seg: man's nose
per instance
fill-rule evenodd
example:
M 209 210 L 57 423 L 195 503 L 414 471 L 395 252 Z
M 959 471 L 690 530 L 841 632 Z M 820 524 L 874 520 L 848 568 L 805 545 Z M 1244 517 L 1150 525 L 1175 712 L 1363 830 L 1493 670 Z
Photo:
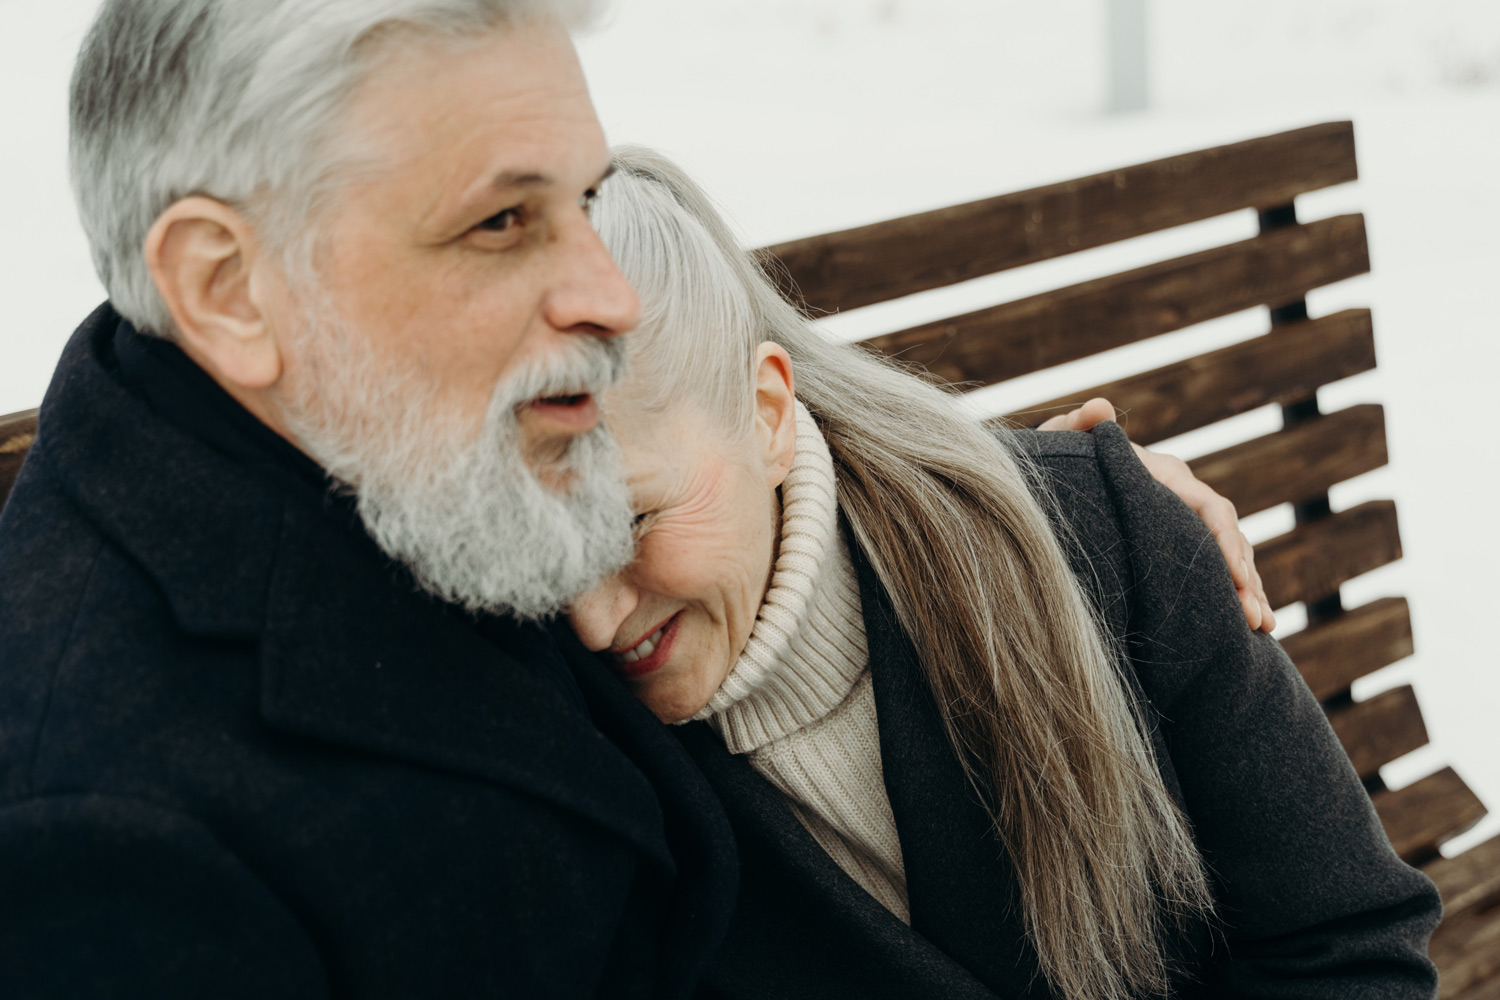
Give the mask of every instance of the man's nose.
M 613 577 L 575 599 L 568 613 L 570 625 L 586 648 L 595 652 L 603 651 L 613 645 L 621 625 L 637 605 L 637 592 L 619 577 Z
M 561 251 L 557 280 L 547 295 L 544 307 L 549 324 L 558 331 L 610 337 L 626 333 L 638 324 L 641 314 L 641 303 L 635 291 L 623 275 L 592 225 L 582 218 L 571 230 Z

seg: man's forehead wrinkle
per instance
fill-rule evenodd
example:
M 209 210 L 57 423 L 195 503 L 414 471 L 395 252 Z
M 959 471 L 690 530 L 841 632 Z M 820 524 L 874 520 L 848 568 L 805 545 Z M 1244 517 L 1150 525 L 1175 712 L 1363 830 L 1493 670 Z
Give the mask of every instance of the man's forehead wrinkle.
M 392 50 L 378 60 L 357 88 L 350 106 L 356 125 L 431 151 L 431 144 L 423 140 L 445 131 L 451 134 L 491 128 L 531 128 L 535 125 L 588 124 L 597 128 L 597 118 L 581 71 L 563 82 L 553 74 L 544 74 L 545 83 L 526 72 L 526 66 L 495 65 L 481 86 L 489 93 L 476 92 L 473 65 L 453 64 L 448 52 L 430 39 L 415 39 L 410 46 Z M 411 108 L 414 98 L 422 103 L 419 108 Z M 442 71 L 452 63 L 454 72 Z
M 522 197 L 527 190 L 578 184 L 580 193 L 600 176 L 609 154 L 583 75 L 566 36 L 527 29 L 504 29 L 499 49 L 452 49 L 439 40 L 407 35 L 387 40 L 351 99 L 346 120 L 351 130 L 367 140 L 378 160 L 368 179 L 387 190 L 367 192 L 406 220 L 399 223 L 419 245 L 441 245 L 476 222 L 475 213 L 487 215 L 504 208 L 495 192 L 506 187 Z

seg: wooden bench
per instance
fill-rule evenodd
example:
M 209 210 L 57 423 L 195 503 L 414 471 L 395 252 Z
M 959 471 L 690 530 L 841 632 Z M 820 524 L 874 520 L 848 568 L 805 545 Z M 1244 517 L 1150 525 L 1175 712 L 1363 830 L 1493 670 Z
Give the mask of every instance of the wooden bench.
M 1280 405 L 1282 429 L 1191 461 L 1198 477 L 1234 501 L 1243 516 L 1288 503 L 1295 511 L 1295 529 L 1256 547 L 1256 560 L 1274 607 L 1304 603 L 1309 625 L 1283 643 L 1329 716 L 1399 854 L 1428 873 L 1441 889 L 1447 913 L 1430 951 L 1442 974 L 1442 998 L 1500 1000 L 1500 836 L 1447 860 L 1438 848 L 1485 816 L 1485 808 L 1450 767 L 1393 792 L 1380 779 L 1378 768 L 1427 743 L 1425 724 L 1410 685 L 1355 702 L 1351 683 L 1414 652 L 1405 598 L 1389 597 L 1346 610 L 1339 594 L 1342 583 L 1402 557 L 1395 506 L 1384 499 L 1331 511 L 1329 487 L 1387 464 L 1383 409 L 1376 403 L 1321 413 L 1317 388 L 1375 367 L 1372 315 L 1363 308 L 1310 319 L 1305 294 L 1370 270 L 1363 217 L 1351 215 L 1300 223 L 1295 208 L 1296 196 L 1357 178 L 1353 126 L 1340 121 L 765 248 L 788 294 L 815 314 L 840 313 L 1230 213 L 1253 209 L 1259 216 L 1255 238 L 866 339 L 863 343 L 969 387 L 988 386 L 1248 309 L 1268 307 L 1270 328 L 1261 336 L 1167 366 L 1037 402 L 1009 416 L 1024 425 L 1098 395 L 1114 401 L 1132 438 L 1146 445 L 1271 404 Z
M 6 500 L 26 454 L 36 437 L 37 411 L 31 410 L 0 418 L 0 506 Z
M 1305 603 L 1310 624 L 1284 644 L 1329 715 L 1400 855 L 1427 871 L 1441 889 L 1448 913 L 1431 946 L 1442 973 L 1442 997 L 1462 1000 L 1500 999 L 1500 837 L 1446 860 L 1438 847 L 1479 820 L 1486 810 L 1452 769 L 1444 769 L 1395 792 L 1384 788 L 1377 769 L 1428 742 L 1422 716 L 1409 685 L 1356 703 L 1349 692 L 1353 681 L 1413 653 L 1407 602 L 1395 596 L 1345 610 L 1338 592 L 1344 582 L 1401 557 L 1394 504 L 1377 500 L 1335 514 L 1328 503 L 1328 487 L 1386 464 L 1383 411 L 1373 403 L 1322 414 L 1315 398 L 1318 387 L 1375 367 L 1373 332 L 1367 309 L 1308 319 L 1304 297 L 1310 290 L 1369 270 L 1363 218 L 1354 215 L 1300 224 L 1293 207 L 1296 195 L 1356 179 L 1352 125 L 1334 123 L 1154 162 L 1070 182 L 770 247 L 808 306 L 821 312 L 852 309 L 1232 212 L 1257 210 L 1261 233 L 1253 239 L 874 338 L 870 347 L 895 352 L 955 382 L 988 385 L 1239 311 L 1269 306 L 1270 330 L 1253 340 L 1028 407 L 1021 420 L 1101 394 L 1127 412 L 1130 436 L 1148 444 L 1270 404 L 1280 404 L 1285 429 L 1193 461 L 1194 472 L 1249 514 L 1284 503 L 1296 507 L 1296 528 L 1257 547 L 1257 561 L 1274 606 Z M 36 434 L 35 411 L 0 419 L 0 503 Z

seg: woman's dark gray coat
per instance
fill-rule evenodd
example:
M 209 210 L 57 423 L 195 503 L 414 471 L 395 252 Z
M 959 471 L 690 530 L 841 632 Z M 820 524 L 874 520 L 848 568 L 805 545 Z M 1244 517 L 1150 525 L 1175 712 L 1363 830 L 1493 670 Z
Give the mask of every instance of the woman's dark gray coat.
M 39 439 L 0 518 L 0 996 L 6 1000 L 236 998 L 559 998 L 686 996 L 729 915 L 735 883 L 732 840 L 716 800 L 674 739 L 591 655 L 538 629 L 472 620 L 422 596 L 370 541 L 254 449 L 235 457 L 205 442 L 201 427 L 167 419 L 119 377 L 116 314 L 102 307 L 70 341 L 42 410 Z M 214 392 L 197 369 L 162 373 L 176 395 Z
M 1425 949 L 1441 905 L 1431 882 L 1394 856 L 1367 796 L 1313 697 L 1276 642 L 1247 628 L 1222 558 L 1202 522 L 1146 473 L 1119 427 L 1106 423 L 1090 434 L 1022 433 L 1016 441 L 1035 455 L 1057 498 L 1074 547 L 1074 566 L 1130 657 L 1128 677 L 1148 722 L 1166 786 L 1188 814 L 1217 892 L 1219 923 L 1194 927 L 1171 944 L 1189 973 L 1177 978 L 1180 996 L 1272 998 L 1414 998 L 1435 996 L 1436 976 Z M 686 726 L 680 735 L 727 805 L 740 849 L 742 883 L 737 913 L 701 996 L 774 1000 L 838 997 L 1016 1000 L 1049 996 L 1019 919 L 1014 874 L 945 739 L 907 637 L 895 623 L 887 596 L 856 547 L 872 667 L 884 773 L 903 851 L 912 923 L 908 929 L 835 866 L 745 758 L 731 756 L 705 723 Z

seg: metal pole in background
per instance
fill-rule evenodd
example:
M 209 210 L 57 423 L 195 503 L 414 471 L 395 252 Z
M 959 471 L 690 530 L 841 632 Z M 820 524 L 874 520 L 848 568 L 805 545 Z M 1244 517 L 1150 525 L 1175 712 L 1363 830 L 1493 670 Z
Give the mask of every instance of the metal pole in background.
M 1109 56 L 1109 110 L 1114 113 L 1146 110 L 1149 102 L 1147 56 L 1147 25 L 1146 0 L 1106 0 Z

